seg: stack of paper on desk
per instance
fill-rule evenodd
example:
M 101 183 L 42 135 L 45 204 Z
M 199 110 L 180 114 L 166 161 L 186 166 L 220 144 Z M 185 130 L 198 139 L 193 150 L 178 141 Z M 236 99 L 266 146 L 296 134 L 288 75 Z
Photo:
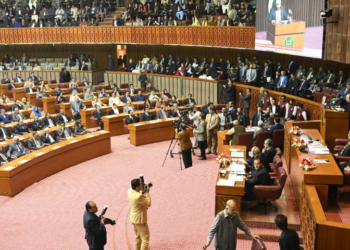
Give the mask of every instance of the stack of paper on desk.
M 244 151 L 239 152 L 237 151 L 231 151 L 231 157 L 244 157 Z
M 232 188 L 235 184 L 235 180 L 229 180 L 223 179 L 219 179 L 219 181 L 217 183 L 218 186 L 232 186 Z

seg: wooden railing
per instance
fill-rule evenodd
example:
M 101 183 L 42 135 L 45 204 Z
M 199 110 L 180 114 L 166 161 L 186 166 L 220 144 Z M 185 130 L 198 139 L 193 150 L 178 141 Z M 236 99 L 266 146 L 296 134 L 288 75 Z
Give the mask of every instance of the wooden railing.
M 186 26 L 170 27 L 164 26 L 158 27 L 138 27 L 123 26 L 119 27 L 77 27 L 55 28 L 8 28 L 0 29 L 0 44 L 18 44 L 67 43 L 110 43 L 133 44 L 148 44 L 171 45 L 180 45 L 228 47 L 245 48 L 249 48 L 254 49 L 255 45 L 255 27 L 206 27 Z

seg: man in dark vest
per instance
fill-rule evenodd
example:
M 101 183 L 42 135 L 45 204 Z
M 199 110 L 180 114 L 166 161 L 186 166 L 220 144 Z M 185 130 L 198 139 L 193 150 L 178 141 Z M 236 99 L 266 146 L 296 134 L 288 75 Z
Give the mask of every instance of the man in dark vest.
M 298 121 L 306 121 L 307 119 L 307 115 L 305 111 L 303 109 L 303 104 L 301 103 L 299 103 L 297 109 L 295 120 Z
M 241 133 L 245 133 L 246 131 L 245 127 L 243 125 L 239 125 L 239 124 L 238 120 L 234 120 L 236 121 L 233 121 L 233 126 L 227 133 L 228 135 L 232 135 L 234 137 L 230 140 L 229 144 L 232 145 L 237 145 L 238 139 L 238 135 Z

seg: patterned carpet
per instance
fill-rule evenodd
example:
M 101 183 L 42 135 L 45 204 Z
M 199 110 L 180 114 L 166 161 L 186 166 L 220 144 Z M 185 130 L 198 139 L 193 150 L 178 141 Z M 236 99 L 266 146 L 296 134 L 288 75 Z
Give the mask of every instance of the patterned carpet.
M 127 139 L 127 135 L 112 138 L 112 153 L 80 164 L 60 172 L 29 187 L 13 198 L 0 196 L 0 231 L 1 235 L 0 250 L 73 250 L 88 249 L 84 236 L 83 221 L 84 204 L 89 200 L 94 200 L 101 211 L 105 204 L 110 205 L 106 216 L 118 221 L 115 227 L 107 225 L 108 241 L 105 250 L 127 250 L 134 245 L 134 233 L 129 218 L 129 207 L 127 195 L 131 179 L 137 178 L 139 174 L 143 174 L 146 182 L 153 181 L 154 186 L 151 190 L 152 206 L 148 211 L 151 235 L 150 246 L 152 250 L 182 249 L 186 250 L 199 249 L 206 241 L 207 234 L 212 224 L 214 217 L 214 197 L 217 168 L 214 155 L 208 155 L 208 161 L 199 161 L 194 156 L 194 167 L 181 171 L 178 158 L 173 159 L 168 157 L 163 168 L 162 164 L 169 145 L 169 141 L 137 147 L 132 146 Z M 298 223 L 298 218 L 294 214 L 294 209 L 286 209 L 293 204 L 288 197 L 293 194 L 286 194 L 286 202 L 280 202 L 279 207 Z M 267 216 L 262 216 L 258 209 L 242 213 L 242 217 L 272 220 Z M 253 233 L 279 234 L 278 230 L 271 228 L 262 229 L 251 224 Z M 238 239 L 238 249 L 250 249 L 251 240 Z M 278 243 L 270 241 L 265 243 L 269 250 L 278 249 Z

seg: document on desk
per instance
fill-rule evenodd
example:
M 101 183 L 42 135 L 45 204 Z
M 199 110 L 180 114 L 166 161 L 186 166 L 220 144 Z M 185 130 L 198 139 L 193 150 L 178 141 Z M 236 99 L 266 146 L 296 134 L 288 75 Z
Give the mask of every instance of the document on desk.
M 232 186 L 232 188 L 235 184 L 235 180 L 229 180 L 223 179 L 219 179 L 218 183 L 217 181 L 217 186 Z
M 329 163 L 329 160 L 327 159 L 316 159 L 315 158 L 314 163 Z
M 108 118 L 113 118 L 118 116 L 115 115 L 109 115 L 104 117 Z
M 238 152 L 240 151 L 232 151 L 231 153 L 231 157 L 241 157 L 239 158 L 244 157 L 244 151 Z
M 230 164 L 229 171 L 241 172 L 243 171 L 244 173 L 245 169 L 245 165 L 243 164 L 241 164 L 235 163 L 234 162 Z
M 27 160 L 23 160 L 18 162 L 21 164 L 23 164 L 29 161 Z
M 40 156 L 46 153 L 44 152 L 40 152 L 36 154 L 36 156 Z
M 244 178 L 243 180 L 243 176 L 239 176 L 235 174 L 230 174 L 229 176 L 229 180 L 240 181 L 238 182 L 243 182 Z
M 2 170 L 6 170 L 6 171 L 14 169 L 16 167 L 11 166 L 9 166 L 5 168 Z
M 249 164 L 242 158 L 236 158 L 231 160 L 235 163 L 237 163 L 237 161 L 243 162 L 241 163 L 244 164 Z

